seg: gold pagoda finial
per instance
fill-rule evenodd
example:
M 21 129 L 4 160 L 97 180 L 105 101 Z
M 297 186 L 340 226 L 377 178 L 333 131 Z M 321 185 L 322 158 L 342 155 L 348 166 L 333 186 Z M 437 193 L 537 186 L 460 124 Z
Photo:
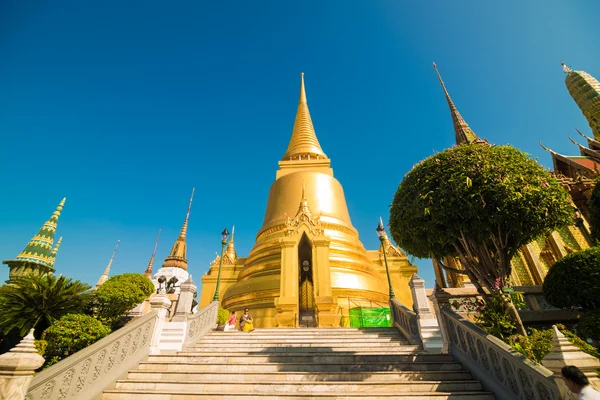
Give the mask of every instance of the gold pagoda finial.
M 160 236 L 162 229 L 163 228 L 160 228 L 156 239 L 155 244 L 152 255 L 150 259 L 144 275 L 150 279 L 151 279 L 154 260 Z
M 175 242 L 173 246 L 170 254 L 166 257 L 162 267 L 175 267 L 187 270 L 188 268 L 186 256 L 187 250 L 186 237 L 189 217 L 191 209 L 195 188 L 193 188 L 189 203 L 187 212 L 185 220 L 180 234 L 178 238 Z
M 563 62 L 561 62 L 562 67 L 564 72 L 568 73 L 567 74 L 572 72 L 572 68 L 571 68 L 568 66 Z
M 232 226 L 231 236 L 227 245 L 226 253 L 231 261 L 235 261 L 237 257 L 236 250 L 235 252 L 234 242 L 235 226 Z
M 314 129 L 308 107 L 304 81 L 304 73 L 301 73 L 301 79 L 300 96 L 292 136 L 288 146 L 287 150 L 282 159 L 283 161 L 316 158 L 326 159 L 327 158 L 320 145 Z
M 96 288 L 100 287 L 100 286 L 108 280 L 109 275 L 111 266 L 113 261 L 120 242 L 120 240 L 118 240 L 108 264 L 102 276 L 101 276 L 96 284 Z
M 478 142 L 483 142 L 474 132 L 469 126 L 459 112 L 452 100 L 448 92 L 439 72 L 435 63 L 433 63 L 433 67 L 437 75 L 445 95 L 451 113 L 456 139 L 456 144 L 468 144 Z

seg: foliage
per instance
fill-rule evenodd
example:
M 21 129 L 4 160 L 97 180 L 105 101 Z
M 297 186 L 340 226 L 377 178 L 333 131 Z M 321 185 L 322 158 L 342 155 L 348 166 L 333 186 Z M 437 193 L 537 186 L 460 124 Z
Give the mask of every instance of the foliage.
M 517 351 L 532 360 L 541 363 L 542 359 L 549 353 L 553 346 L 553 330 L 551 329 L 540 331 L 531 328 L 530 336 L 514 335 L 505 341 Z M 558 323 L 557 327 L 561 333 L 563 333 L 569 342 L 582 351 L 600 359 L 600 354 L 598 350 L 581 339 L 574 333 L 566 329 L 564 325 Z
M 45 357 L 45 353 L 47 346 L 47 341 L 45 340 L 35 340 L 34 343 L 34 345 L 39 355 L 40 355 L 43 357 Z
M 47 342 L 45 357 L 48 361 L 46 365 L 50 365 L 92 344 L 98 340 L 108 335 L 111 331 L 109 327 L 105 326 L 99 321 L 93 317 L 82 314 L 69 314 L 64 316 L 58 321 L 44 331 L 44 338 Z
M 584 337 L 596 340 L 600 340 L 600 310 L 596 310 L 583 313 L 583 314 L 580 318 L 578 325 L 578 330 L 581 336 Z
M 63 316 L 70 313 L 80 313 L 86 306 L 90 299 L 89 295 L 85 293 L 90 288 L 87 284 L 61 276 L 32 274 L 14 278 L 8 281 L 6 285 L 0 287 L 0 333 L 7 336 L 11 331 L 17 332 L 19 337 L 24 337 L 30 329 L 36 327 L 36 338 L 48 327 Z
M 549 330 L 540 331 L 532 328 L 528 336 L 518 335 L 513 335 L 508 338 L 507 343 L 518 352 L 526 356 L 529 359 L 541 363 L 542 359 L 549 353 L 553 346 L 553 331 L 549 329 Z
M 474 319 L 476 324 L 488 333 L 493 335 L 503 340 L 516 333 L 518 328 L 513 323 L 506 296 L 498 287 L 491 296 L 487 296 L 485 302 L 479 300 L 479 305 Z
M 112 276 L 95 291 L 96 307 L 99 318 L 109 324 L 113 324 L 116 322 L 130 310 L 142 302 L 155 291 L 153 283 L 148 278 L 141 274 L 129 273 Z
M 500 279 L 501 287 L 505 287 L 511 272 L 510 260 L 519 248 L 539 236 L 549 234 L 557 227 L 572 223 L 573 209 L 569 202 L 569 197 L 555 177 L 521 151 L 509 146 L 492 146 L 480 144 L 467 144 L 457 146 L 434 155 L 419 163 L 405 176 L 396 193 L 391 207 L 390 226 L 391 234 L 400 247 L 417 257 L 441 259 L 448 256 L 459 256 L 471 281 L 477 286 L 487 287 L 491 292 L 495 279 Z
M 229 311 L 219 307 L 216 324 L 217 323 L 219 325 L 225 325 L 229 318 Z
M 600 240 L 600 187 L 598 183 L 600 179 L 596 179 L 590 198 L 588 202 L 589 216 L 589 222 L 591 229 L 591 236 L 594 241 L 599 242 Z
M 550 269 L 543 283 L 543 291 L 545 299 L 555 307 L 562 308 L 589 310 L 593 310 L 600 309 L 600 268 L 600 247 L 595 247 L 571 254 L 556 262 Z

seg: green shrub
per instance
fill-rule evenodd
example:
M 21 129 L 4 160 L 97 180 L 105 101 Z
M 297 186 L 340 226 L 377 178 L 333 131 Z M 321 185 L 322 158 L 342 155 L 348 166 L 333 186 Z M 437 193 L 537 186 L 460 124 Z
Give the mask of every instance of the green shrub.
M 43 337 L 47 342 L 47 346 L 45 350 L 46 366 L 50 365 L 92 344 L 98 340 L 110 334 L 111 330 L 96 319 L 90 316 L 82 314 L 69 314 L 64 316 L 44 331 Z
M 128 273 L 117 275 L 112 277 L 95 291 L 96 305 L 96 311 L 100 319 L 104 321 L 108 324 L 113 325 L 130 310 L 142 302 L 155 291 L 153 283 L 148 278 L 141 274 Z
M 580 309 L 584 311 L 600 309 L 600 268 L 600 247 L 595 247 L 570 254 L 556 262 L 550 269 L 543 283 L 543 293 L 546 300 L 555 307 L 569 309 Z
M 485 302 L 477 299 L 476 306 L 477 313 L 474 318 L 475 323 L 485 331 L 505 341 L 509 336 L 513 335 L 517 332 L 517 328 L 513 322 L 507 300 L 504 295 L 500 290 L 496 290 L 491 296 L 486 297 Z
M 218 312 L 217 319 L 216 323 L 219 325 L 224 325 L 228 321 L 230 313 L 229 311 L 222 308 L 219 308 Z
M 43 358 L 45 355 L 45 353 L 47 345 L 47 341 L 45 340 L 35 340 L 34 343 L 34 345 L 39 355 L 41 355 Z
M 580 318 L 578 326 L 578 330 L 582 337 L 584 337 L 596 340 L 600 340 L 600 310 L 585 312 Z

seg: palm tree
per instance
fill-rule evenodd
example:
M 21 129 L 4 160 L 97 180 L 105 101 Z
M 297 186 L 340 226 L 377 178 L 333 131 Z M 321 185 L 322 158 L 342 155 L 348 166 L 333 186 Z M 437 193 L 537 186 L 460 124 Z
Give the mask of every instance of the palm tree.
M 63 315 L 83 312 L 90 299 L 89 291 L 90 285 L 61 276 L 31 274 L 14 278 L 8 281 L 6 285 L 0 287 L 0 335 L 7 336 L 11 333 L 18 332 L 19 337 L 23 337 L 30 329 L 35 328 L 36 338 L 56 320 L 60 319 Z

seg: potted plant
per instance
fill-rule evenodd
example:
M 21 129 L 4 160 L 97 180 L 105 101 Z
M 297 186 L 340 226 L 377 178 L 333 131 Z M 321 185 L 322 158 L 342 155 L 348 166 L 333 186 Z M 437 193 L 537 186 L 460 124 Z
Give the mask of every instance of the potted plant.
M 217 324 L 217 331 L 223 331 L 229 316 L 229 312 L 223 308 L 219 308 L 216 322 Z

